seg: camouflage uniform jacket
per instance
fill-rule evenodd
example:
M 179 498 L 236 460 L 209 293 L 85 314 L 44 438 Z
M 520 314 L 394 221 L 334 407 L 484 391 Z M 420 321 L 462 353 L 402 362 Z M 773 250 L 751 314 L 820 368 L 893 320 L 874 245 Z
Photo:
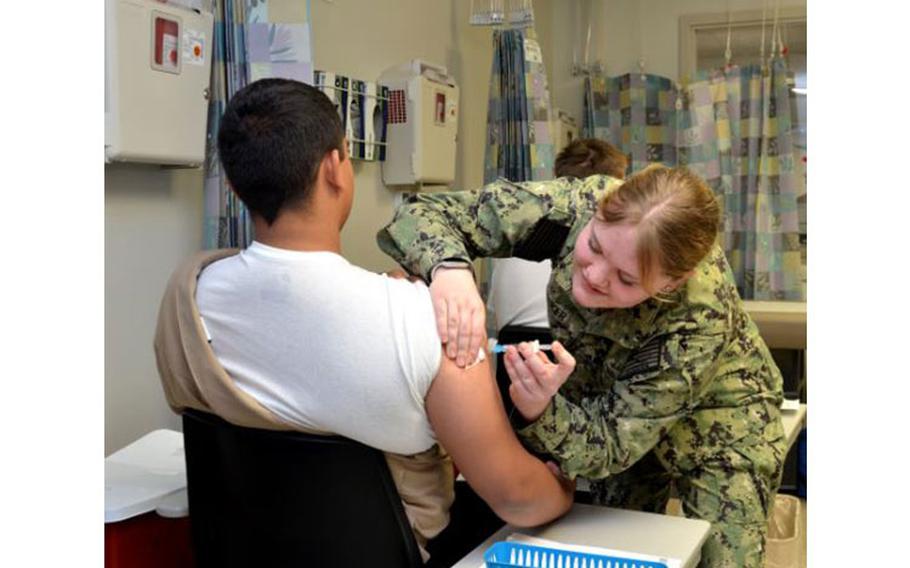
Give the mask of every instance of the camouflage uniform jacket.
M 552 333 L 576 358 L 578 366 L 541 417 L 518 433 L 534 450 L 555 456 L 568 476 L 601 479 L 626 469 L 651 450 L 671 475 L 685 475 L 708 468 L 720 472 L 744 471 L 762 485 L 776 486 L 785 447 L 779 408 L 782 398 L 782 378 L 754 324 L 745 311 L 722 250 L 716 245 L 688 282 L 667 301 L 648 300 L 630 309 L 586 309 L 575 304 L 571 292 L 573 252 L 577 236 L 594 215 L 598 201 L 621 182 L 603 175 L 584 179 L 513 183 L 501 179 L 479 190 L 415 195 L 398 209 L 394 220 L 377 235 L 379 246 L 405 268 L 429 280 L 431 268 L 443 259 L 514 256 L 532 260 L 551 259 L 554 269 L 546 292 Z

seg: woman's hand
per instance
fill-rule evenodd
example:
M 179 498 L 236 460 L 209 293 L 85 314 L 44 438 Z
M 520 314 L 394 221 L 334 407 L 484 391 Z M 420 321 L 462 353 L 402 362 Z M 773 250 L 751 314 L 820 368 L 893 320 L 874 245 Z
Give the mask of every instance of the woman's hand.
M 430 287 L 430 291 L 436 317 L 438 333 L 442 342 L 446 347 L 446 354 L 450 359 L 454 359 L 460 368 L 474 362 L 481 347 L 485 342 L 485 307 L 481 299 L 471 270 L 462 268 L 450 268 L 440 267 L 435 271 Z
M 513 345 L 507 348 L 504 359 L 505 367 L 512 382 L 509 389 L 510 395 L 516 407 L 525 419 L 530 422 L 536 421 L 548 406 L 552 398 L 574 370 L 576 362 L 573 356 L 558 342 L 553 342 L 552 347 L 557 363 L 552 363 L 542 351 L 534 352 L 530 343 L 521 342 L 517 350 Z

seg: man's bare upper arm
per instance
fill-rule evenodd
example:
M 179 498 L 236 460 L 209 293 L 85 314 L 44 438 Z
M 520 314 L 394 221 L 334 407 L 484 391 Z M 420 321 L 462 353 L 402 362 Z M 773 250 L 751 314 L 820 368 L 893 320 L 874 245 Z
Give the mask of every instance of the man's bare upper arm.
M 458 368 L 454 362 L 443 356 L 439 371 L 426 397 L 426 410 L 439 442 L 449 453 L 466 479 L 480 496 L 489 502 L 517 482 L 523 472 L 543 465 L 525 451 L 518 441 L 509 423 L 487 359 L 469 369 Z

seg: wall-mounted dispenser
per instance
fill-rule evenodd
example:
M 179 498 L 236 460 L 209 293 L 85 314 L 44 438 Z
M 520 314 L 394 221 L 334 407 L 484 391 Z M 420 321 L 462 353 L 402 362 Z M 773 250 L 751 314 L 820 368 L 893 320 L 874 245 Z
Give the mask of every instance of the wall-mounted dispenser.
M 386 121 L 388 110 L 388 95 L 386 87 L 375 82 L 365 81 L 340 75 L 330 71 L 316 70 L 314 74 L 314 83 L 332 102 L 339 114 L 347 141 L 349 155 L 354 159 L 368 161 L 384 161 L 386 154 Z
M 204 163 L 212 49 L 213 15 L 165 3 L 147 0 L 107 0 L 105 14 L 105 162 L 120 161 L 175 165 L 197 166 Z
M 389 97 L 386 159 L 382 167 L 383 182 L 388 185 L 447 184 L 454 181 L 458 116 L 458 87 L 445 68 L 418 60 L 413 60 L 385 71 L 380 77 L 380 83 L 388 88 Z

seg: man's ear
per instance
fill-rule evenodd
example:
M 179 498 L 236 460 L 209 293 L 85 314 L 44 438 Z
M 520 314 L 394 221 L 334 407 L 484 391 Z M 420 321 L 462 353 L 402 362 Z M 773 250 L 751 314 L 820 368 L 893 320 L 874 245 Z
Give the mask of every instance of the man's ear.
M 341 176 L 342 175 L 341 164 L 343 158 L 338 149 L 334 149 L 325 155 L 320 166 L 325 181 L 333 188 L 338 188 L 343 183 Z

